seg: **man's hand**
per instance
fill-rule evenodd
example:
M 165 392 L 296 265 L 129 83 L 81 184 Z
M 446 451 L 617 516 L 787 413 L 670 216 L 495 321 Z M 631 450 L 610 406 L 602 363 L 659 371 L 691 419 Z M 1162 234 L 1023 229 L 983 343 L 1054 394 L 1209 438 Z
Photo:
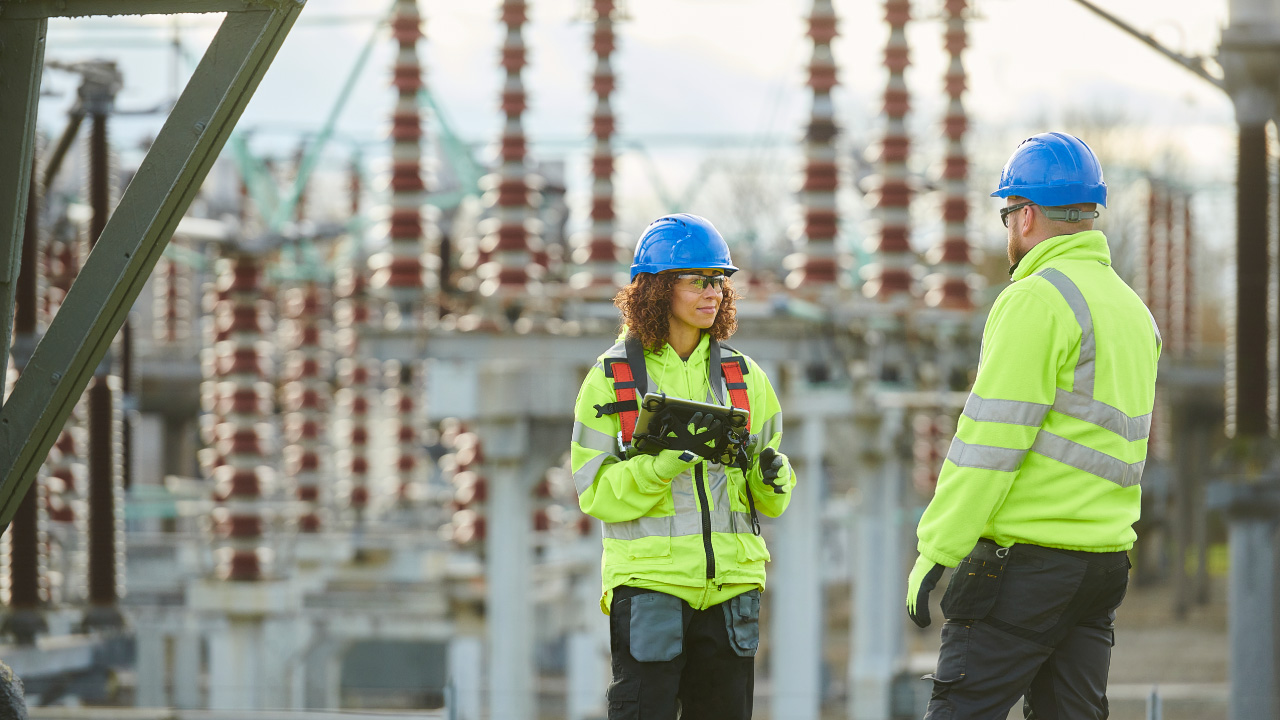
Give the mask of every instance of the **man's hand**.
M 928 627 L 931 622 L 929 607 L 929 595 L 935 587 L 943 572 L 944 566 L 934 562 L 920 555 L 909 575 L 906 600 L 907 612 L 913 622 L 921 628 Z
M 765 484 L 771 487 L 775 493 L 782 494 L 786 492 L 785 482 L 790 475 L 785 456 L 778 452 L 772 447 L 766 447 L 758 456 L 757 461 Z

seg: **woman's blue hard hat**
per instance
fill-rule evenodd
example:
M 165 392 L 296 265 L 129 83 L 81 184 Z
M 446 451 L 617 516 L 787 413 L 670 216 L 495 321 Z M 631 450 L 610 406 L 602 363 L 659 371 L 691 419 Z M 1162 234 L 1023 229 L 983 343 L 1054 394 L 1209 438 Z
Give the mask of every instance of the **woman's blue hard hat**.
M 651 223 L 642 234 L 637 244 L 630 272 L 632 282 L 641 273 L 659 273 L 670 270 L 685 269 L 720 269 L 728 276 L 739 270 L 732 263 L 728 246 L 721 235 L 707 219 L 696 215 L 682 213 L 662 216 Z

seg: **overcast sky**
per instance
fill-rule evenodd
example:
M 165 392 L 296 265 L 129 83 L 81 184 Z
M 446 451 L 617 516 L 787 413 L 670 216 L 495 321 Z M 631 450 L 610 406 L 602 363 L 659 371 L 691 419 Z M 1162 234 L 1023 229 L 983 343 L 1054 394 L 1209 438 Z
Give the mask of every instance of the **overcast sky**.
M 799 168 L 795 142 L 809 113 L 809 93 L 802 83 L 811 48 L 804 33 L 809 0 L 630 0 L 628 19 L 620 25 L 615 108 L 621 138 L 646 144 L 652 164 L 632 152 L 619 161 L 623 224 L 628 231 L 663 209 L 662 195 L 712 202 L 695 194 L 699 168 L 715 153 L 759 161 L 788 176 Z M 1070 0 L 978 0 L 965 60 L 971 83 L 965 102 L 971 114 L 975 188 L 992 183 L 1000 165 L 1021 137 L 1084 116 L 1106 116 L 1147 128 L 1115 164 L 1137 163 L 1173 148 L 1192 166 L 1196 181 L 1217 187 L 1233 177 L 1234 145 L 1231 105 L 1223 93 Z M 315 131 L 329 114 L 343 81 L 389 3 L 370 0 L 310 0 L 241 120 L 240 128 L 256 130 L 257 143 L 283 148 L 297 144 L 297 133 Z M 531 0 L 526 37 L 531 63 L 525 74 L 531 103 L 525 122 L 538 157 L 566 157 L 575 207 L 584 207 L 588 119 L 594 103 L 588 79 L 593 66 L 583 0 Z M 426 38 L 420 47 L 429 86 L 464 141 L 492 144 L 501 129 L 498 1 L 421 0 Z M 171 95 L 173 18 L 153 16 L 53 20 L 46 57 L 61 61 L 113 56 L 126 76 L 118 107 L 124 111 L 153 107 Z M 881 2 L 835 0 L 842 35 L 833 44 L 842 80 L 835 97 L 846 142 L 859 147 L 881 136 L 879 112 L 886 74 L 881 61 L 887 31 Z M 942 160 L 939 124 L 944 107 L 941 0 L 914 3 L 909 36 L 913 64 L 906 77 L 913 96 L 912 128 L 920 173 Z M 1182 53 L 1213 56 L 1226 18 L 1226 0 L 1109 0 L 1108 9 Z M 328 157 L 333 168 L 357 141 L 373 156 L 384 155 L 393 95 L 389 80 L 395 45 L 385 28 L 338 123 L 339 136 Z M 77 81 L 72 76 L 50 70 L 39 121 L 49 133 L 59 132 Z M 181 42 L 193 58 L 204 51 L 219 17 L 189 15 L 179 19 Z M 113 141 L 125 147 L 158 129 L 162 116 L 121 117 L 113 127 Z M 192 68 L 186 61 L 177 67 L 183 81 Z M 1107 169 L 1114 185 L 1125 169 Z M 715 139 L 733 149 L 717 150 L 708 144 Z

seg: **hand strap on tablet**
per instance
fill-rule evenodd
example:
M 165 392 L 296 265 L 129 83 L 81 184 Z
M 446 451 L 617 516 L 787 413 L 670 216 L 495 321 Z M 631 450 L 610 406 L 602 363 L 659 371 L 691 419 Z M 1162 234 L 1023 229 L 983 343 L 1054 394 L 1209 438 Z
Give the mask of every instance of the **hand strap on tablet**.
M 639 401 L 648 391 L 648 377 L 644 361 L 644 349 L 639 338 L 628 335 L 625 340 L 626 358 L 609 358 L 604 361 L 605 375 L 613 381 L 616 402 L 593 406 L 599 416 L 619 414 L 620 428 L 619 440 L 624 450 L 631 445 L 639 412 Z M 715 401 L 724 403 L 720 390 L 722 378 L 728 393 L 731 406 L 746 411 L 748 419 L 746 428 L 750 428 L 750 404 L 745 376 L 749 371 L 744 357 L 740 355 L 722 359 L 721 345 L 713 338 L 709 338 L 709 381 Z M 737 352 L 725 345 L 732 352 Z

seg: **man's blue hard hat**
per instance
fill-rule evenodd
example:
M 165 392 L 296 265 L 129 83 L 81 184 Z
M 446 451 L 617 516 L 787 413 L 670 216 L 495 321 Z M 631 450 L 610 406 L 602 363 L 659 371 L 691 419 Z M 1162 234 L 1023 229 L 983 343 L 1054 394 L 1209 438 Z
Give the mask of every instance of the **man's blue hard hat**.
M 1021 196 L 1042 207 L 1053 207 L 1085 203 L 1094 203 L 1106 207 L 1107 189 L 1100 164 L 1095 154 L 1083 141 L 1071 135 L 1058 132 L 1036 134 L 1019 145 L 1002 170 L 998 188 L 990 197 Z
M 739 269 L 732 264 L 729 249 L 724 239 L 709 221 L 702 217 L 690 214 L 681 213 L 661 217 L 651 223 L 642 234 L 637 244 L 630 272 L 632 281 L 641 273 L 659 273 L 670 270 L 685 269 L 721 269 L 728 276 Z

